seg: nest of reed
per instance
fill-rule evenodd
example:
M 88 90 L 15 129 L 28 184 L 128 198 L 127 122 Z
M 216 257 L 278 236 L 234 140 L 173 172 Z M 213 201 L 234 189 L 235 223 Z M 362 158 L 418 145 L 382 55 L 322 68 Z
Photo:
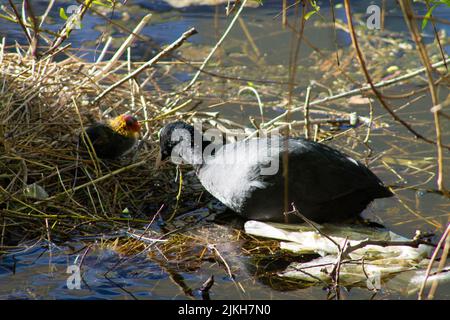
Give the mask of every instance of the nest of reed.
M 108 115 L 113 116 L 126 112 L 133 113 L 142 119 L 144 109 L 146 117 L 154 117 L 158 111 L 156 106 L 149 104 L 139 110 L 133 110 L 134 99 L 143 102 L 157 99 L 139 90 L 134 91 L 136 96 L 130 95 L 130 88 L 119 88 L 113 91 L 101 103 L 94 105 L 90 103 L 102 90 L 91 77 L 93 68 L 97 67 L 70 55 L 59 61 L 48 59 L 37 61 L 21 51 L 19 47 L 15 53 L 1 52 L 0 89 L 0 193 L 1 247 L 5 250 L 27 239 L 43 238 L 52 241 L 63 240 L 76 235 L 88 235 L 97 234 L 105 230 L 111 231 L 134 223 L 139 224 L 146 223 L 168 197 L 172 200 L 177 191 L 177 185 L 167 177 L 168 171 L 153 169 L 158 150 L 155 126 L 159 126 L 158 121 L 145 123 L 146 136 L 137 150 L 115 162 L 104 163 L 96 160 L 80 157 L 78 139 L 81 128 Z M 116 72 L 104 75 L 102 82 L 115 83 L 125 65 L 118 61 L 112 68 Z

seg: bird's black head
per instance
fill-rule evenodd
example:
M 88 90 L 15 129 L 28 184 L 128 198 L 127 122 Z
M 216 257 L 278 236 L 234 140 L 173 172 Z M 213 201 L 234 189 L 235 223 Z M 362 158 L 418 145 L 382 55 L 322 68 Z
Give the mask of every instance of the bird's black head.
M 176 122 L 170 123 L 163 127 L 160 132 L 159 136 L 160 140 L 160 159 L 164 160 L 170 157 L 174 148 L 182 144 L 184 148 L 194 148 L 195 133 L 196 131 L 192 125 L 186 123 L 181 121 Z M 199 135 L 198 137 L 201 139 L 201 135 Z

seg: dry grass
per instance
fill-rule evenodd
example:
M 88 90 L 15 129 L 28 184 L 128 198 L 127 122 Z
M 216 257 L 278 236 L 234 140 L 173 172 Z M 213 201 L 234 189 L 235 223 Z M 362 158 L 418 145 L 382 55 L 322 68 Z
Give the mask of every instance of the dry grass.
M 150 134 L 138 152 L 113 163 L 105 163 L 78 155 L 78 138 L 82 127 L 96 120 L 101 120 L 103 112 L 112 115 L 131 111 L 142 117 L 142 112 L 131 107 L 131 97 L 128 90 L 116 90 L 108 95 L 108 99 L 98 105 L 88 103 L 101 91 L 96 83 L 90 81 L 89 70 L 93 66 L 70 56 L 58 62 L 47 59 L 37 61 L 24 54 L 2 52 L 2 67 L 0 71 L 0 206 L 2 213 L 2 245 L 16 243 L 23 239 L 49 234 L 54 240 L 72 236 L 82 231 L 91 234 L 97 233 L 103 228 L 135 222 L 148 222 L 147 216 L 155 213 L 152 208 L 163 202 L 165 192 L 171 188 L 166 181 L 171 181 L 163 171 L 155 172 L 153 164 L 157 153 L 154 135 Z M 147 123 L 149 133 L 154 133 L 159 122 Z M 33 184 L 45 192 L 26 192 Z M 154 116 L 157 112 L 152 106 L 145 108 Z M 109 77 L 106 82 L 115 81 L 115 77 Z M 114 67 L 124 67 L 121 62 Z

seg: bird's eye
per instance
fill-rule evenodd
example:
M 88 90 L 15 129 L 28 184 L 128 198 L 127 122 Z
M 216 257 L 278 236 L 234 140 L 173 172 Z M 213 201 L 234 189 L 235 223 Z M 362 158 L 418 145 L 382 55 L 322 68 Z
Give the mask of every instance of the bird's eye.
M 129 127 L 132 127 L 137 120 L 133 117 L 127 117 L 126 121 L 126 125 Z

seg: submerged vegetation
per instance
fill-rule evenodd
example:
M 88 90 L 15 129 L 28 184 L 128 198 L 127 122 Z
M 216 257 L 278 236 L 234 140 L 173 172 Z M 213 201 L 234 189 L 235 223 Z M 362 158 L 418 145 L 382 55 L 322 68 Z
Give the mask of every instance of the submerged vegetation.
M 279 278 L 276 266 L 305 259 L 304 255 L 281 252 L 278 242 L 245 234 L 241 229 L 211 222 L 224 210 L 209 196 L 187 168 L 154 168 L 158 152 L 158 131 L 166 122 L 181 119 L 191 122 L 200 121 L 231 136 L 237 128 L 249 136 L 256 136 L 260 130 L 278 130 L 288 135 L 301 136 L 334 145 L 384 175 L 396 197 L 385 210 L 390 214 L 380 221 L 395 226 L 404 225 L 411 236 L 418 227 L 435 234 L 436 249 L 429 266 L 440 256 L 439 270 L 444 269 L 449 248 L 450 190 L 450 116 L 448 38 L 444 30 L 438 30 L 433 14 L 445 1 L 425 1 L 428 14 L 418 18 L 409 1 L 398 1 L 409 33 L 366 29 L 366 13 L 354 13 L 348 0 L 344 1 L 347 24 L 334 16 L 336 8 L 331 0 L 332 17 L 327 17 L 315 1 L 280 2 L 279 30 L 267 30 L 267 36 L 276 38 L 281 29 L 290 32 L 289 64 L 272 63 L 259 46 L 262 40 L 253 36 L 242 14 L 249 0 L 237 1 L 227 7 L 227 26 L 217 37 L 216 45 L 211 47 L 190 42 L 198 31 L 194 28 L 183 30 L 171 44 L 161 48 L 141 32 L 153 19 L 151 14 L 144 16 L 132 30 L 111 18 L 114 12 L 126 13 L 127 6 L 118 1 L 79 1 L 76 11 L 59 10 L 62 21 L 56 32 L 48 14 L 57 7 L 53 0 L 45 11 L 38 14 L 31 1 L 24 0 L 3 6 L 0 18 L 18 25 L 27 41 L 0 41 L 0 254 L 21 251 L 40 241 L 50 244 L 76 240 L 85 243 L 86 255 L 94 240 L 102 239 L 101 247 L 115 249 L 124 259 L 142 253 L 164 269 L 187 296 L 194 296 L 193 290 L 186 285 L 179 273 L 198 270 L 208 263 L 219 265 L 239 292 L 245 292 L 245 287 L 235 276 L 241 267 L 238 257 L 244 256 L 251 260 L 252 275 L 278 290 L 291 290 L 312 284 Z M 119 160 L 109 161 L 81 157 L 79 136 L 88 125 L 123 113 L 133 114 L 142 124 L 142 133 L 136 149 Z M 79 50 L 71 46 L 71 35 L 84 31 L 83 20 L 88 13 L 104 19 L 106 24 L 127 35 L 113 50 L 114 38 L 105 36 L 98 44 L 98 55 L 95 62 L 86 61 Z M 319 32 L 331 31 L 333 42 L 328 51 L 320 49 L 307 35 L 306 28 L 314 28 Z M 151 46 L 155 53 L 146 61 L 133 61 L 132 56 L 133 44 L 140 42 Z M 224 48 L 231 30 L 239 28 L 244 35 L 245 41 L 232 43 L 227 54 Z M 336 45 L 338 32 L 349 38 L 348 47 Z M 424 195 L 431 196 L 433 206 L 420 203 Z M 421 32 L 428 27 L 434 32 L 425 41 Z M 189 75 L 188 82 L 180 74 Z

